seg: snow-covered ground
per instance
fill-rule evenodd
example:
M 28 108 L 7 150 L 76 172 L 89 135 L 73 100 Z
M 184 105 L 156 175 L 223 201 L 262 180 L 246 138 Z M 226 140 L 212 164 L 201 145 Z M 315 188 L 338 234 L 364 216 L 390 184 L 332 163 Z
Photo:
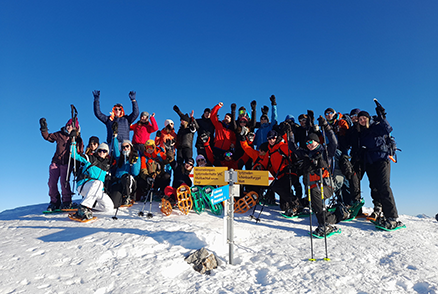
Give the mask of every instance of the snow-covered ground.
M 153 219 L 141 218 L 137 215 L 143 204 L 137 204 L 130 208 L 119 210 L 118 220 L 113 220 L 110 215 L 95 214 L 100 218 L 92 223 L 83 224 L 69 220 L 65 214 L 45 215 L 41 213 L 48 204 L 23 207 L 0 212 L 0 293 L 219 293 L 438 293 L 438 224 L 434 218 L 401 215 L 401 219 L 408 228 L 392 232 L 377 231 L 372 224 L 362 219 L 337 225 L 342 229 L 342 234 L 328 238 L 328 254 L 332 261 L 325 261 L 324 240 L 314 240 L 316 262 L 307 261 L 310 256 L 309 219 L 288 220 L 279 216 L 278 207 L 268 207 L 262 215 L 262 221 L 257 224 L 249 218 L 249 214 L 235 215 L 235 242 L 234 265 L 228 264 L 228 247 L 223 244 L 223 219 L 207 212 L 198 215 L 193 212 L 186 216 L 174 211 L 170 217 L 164 217 L 158 209 L 159 202 L 153 202 Z M 218 255 L 223 264 L 208 275 L 203 275 L 195 271 L 183 260 L 189 253 L 203 247 Z

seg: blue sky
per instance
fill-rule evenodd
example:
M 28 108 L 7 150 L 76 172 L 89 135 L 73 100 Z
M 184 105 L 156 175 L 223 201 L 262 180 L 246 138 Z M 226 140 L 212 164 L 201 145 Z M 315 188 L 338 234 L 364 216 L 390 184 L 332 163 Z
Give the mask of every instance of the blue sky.
M 211 107 L 222 101 L 225 105 L 221 115 L 228 111 L 232 102 L 248 107 L 251 100 L 256 99 L 259 107 L 269 104 L 270 94 L 276 94 L 281 120 L 289 113 L 296 117 L 310 108 L 319 115 L 329 106 L 342 113 L 357 107 L 374 113 L 373 97 L 377 98 L 387 110 L 399 146 L 403 151 L 398 154 L 399 162 L 392 165 L 392 186 L 400 214 L 416 215 L 422 213 L 431 216 L 438 212 L 438 193 L 435 187 L 437 159 L 436 150 L 437 143 L 435 113 L 438 108 L 438 1 L 137 1 L 3 1 L 0 5 L 0 97 L 3 108 L 3 124 L 1 130 L 3 163 L 0 170 L 1 190 L 0 210 L 31 204 L 49 202 L 47 182 L 49 165 L 56 146 L 42 139 L 39 130 L 39 118 L 46 117 L 50 133 L 59 130 L 70 117 L 70 103 L 76 106 L 84 140 L 93 135 L 105 138 L 105 126 L 94 117 L 92 90 L 100 89 L 102 112 L 108 113 L 114 104 L 120 102 L 130 112 L 129 90 L 136 90 L 140 111 L 155 112 L 160 129 L 168 117 L 178 122 L 178 117 L 171 107 L 176 104 L 186 113 L 193 109 L 197 118 L 205 107 Z M 371 206 L 367 180 L 363 180 L 363 193 L 367 206 Z

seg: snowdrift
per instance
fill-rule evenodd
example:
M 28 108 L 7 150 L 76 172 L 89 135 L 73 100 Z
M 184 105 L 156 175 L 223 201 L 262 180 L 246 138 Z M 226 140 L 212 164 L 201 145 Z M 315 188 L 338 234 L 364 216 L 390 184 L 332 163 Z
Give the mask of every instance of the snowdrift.
M 310 257 L 309 218 L 290 220 L 280 216 L 278 207 L 265 208 L 260 224 L 249 219 L 249 214 L 235 215 L 235 240 L 234 265 L 228 264 L 228 246 L 224 246 L 223 219 L 207 212 L 198 215 L 192 211 L 187 217 L 176 211 L 166 218 L 159 210 L 159 202 L 153 202 L 153 219 L 141 218 L 137 215 L 143 204 L 136 204 L 131 208 L 119 210 L 118 220 L 113 220 L 110 215 L 95 213 L 100 218 L 92 223 L 83 224 L 69 220 L 66 214 L 43 215 L 46 204 L 22 207 L 0 213 L 1 250 L 0 257 L 0 293 L 226 293 L 438 293 L 438 224 L 435 219 L 423 216 L 416 217 L 404 215 L 400 218 L 408 228 L 392 232 L 379 231 L 370 223 L 362 219 L 338 225 L 343 232 L 328 239 L 328 254 L 332 261 L 325 261 L 324 240 L 314 240 L 316 262 L 307 261 Z M 209 275 L 201 275 L 183 260 L 190 253 L 204 247 L 218 256 L 222 264 Z

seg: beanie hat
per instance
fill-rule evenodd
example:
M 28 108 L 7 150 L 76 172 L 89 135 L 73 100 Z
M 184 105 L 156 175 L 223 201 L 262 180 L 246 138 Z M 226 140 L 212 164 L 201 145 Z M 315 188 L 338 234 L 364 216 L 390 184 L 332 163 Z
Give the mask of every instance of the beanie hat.
M 100 144 L 99 139 L 99 138 L 95 136 L 91 136 L 89 139 L 88 145 L 89 145 L 93 142 L 99 144 Z
M 141 117 L 145 116 L 149 118 L 149 113 L 147 111 L 143 111 L 145 112 L 142 112 L 140 117 Z
M 229 116 L 231 119 L 232 117 L 231 113 L 226 113 L 225 116 Z
M 210 108 L 206 108 L 205 107 L 204 112 L 211 112 L 211 109 Z
M 180 119 L 180 120 L 188 122 L 190 122 L 190 117 L 187 115 L 189 114 L 185 114 L 181 116 Z
M 171 123 L 174 124 L 174 122 L 170 119 L 166 119 L 164 123 L 165 127 Z
M 122 145 L 125 144 L 129 144 L 131 147 L 132 149 L 133 146 L 130 140 L 125 140 L 127 139 L 123 140 Z
M 259 148 L 260 152 L 261 151 L 267 152 L 269 150 L 268 143 L 269 142 L 265 142 L 261 144 Z
M 107 144 L 106 143 L 102 143 L 98 146 L 97 150 L 107 150 L 105 151 L 109 152 L 109 148 Z
M 288 114 L 285 119 L 285 121 L 291 120 L 294 124 L 295 123 L 295 119 L 293 115 L 289 114 Z
M 320 141 L 319 136 L 315 133 L 311 133 L 307 136 L 306 141 L 312 140 L 317 142 L 320 143 Z
M 361 111 L 358 113 L 358 117 L 364 116 L 368 118 L 369 120 L 371 118 L 368 112 L 366 111 Z
M 305 119 L 307 119 L 307 115 L 305 114 L 301 114 L 300 116 L 299 114 L 298 120 Z
M 78 120 L 79 119 L 75 118 L 75 126 L 74 126 L 77 130 L 79 127 L 79 125 Z M 68 125 L 72 125 L 73 127 L 72 119 L 69 119 L 67 123 L 66 122 L 66 126 Z
M 185 160 L 185 163 L 190 163 L 188 164 L 194 165 L 195 162 L 193 158 L 189 158 Z
M 327 108 L 324 112 L 325 115 L 327 112 L 333 112 L 335 115 L 336 111 L 332 108 Z
M 358 115 L 358 114 L 360 111 L 360 109 L 356 108 L 354 110 L 353 108 L 350 112 L 350 116 L 357 115 Z
M 278 133 L 274 130 L 272 130 L 268 132 L 267 137 L 268 140 L 274 138 L 278 136 Z
M 205 160 L 205 157 L 201 154 L 196 157 L 196 161 L 200 160 L 201 159 Z

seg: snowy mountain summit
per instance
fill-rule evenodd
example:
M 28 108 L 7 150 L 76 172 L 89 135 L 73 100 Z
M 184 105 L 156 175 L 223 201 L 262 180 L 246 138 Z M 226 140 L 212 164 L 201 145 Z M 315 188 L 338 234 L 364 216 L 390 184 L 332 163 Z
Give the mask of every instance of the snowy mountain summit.
M 331 261 L 324 261 L 325 253 L 324 239 L 313 239 L 315 261 L 309 261 L 310 255 L 309 218 L 291 220 L 281 217 L 277 207 L 266 207 L 261 217 L 261 222 L 257 223 L 249 218 L 249 213 L 235 215 L 235 245 L 233 265 L 228 264 L 228 246 L 224 241 L 224 218 L 205 212 L 199 215 L 193 212 L 186 216 L 176 211 L 166 218 L 159 210 L 158 203 L 154 201 L 152 209 L 153 219 L 142 218 L 137 215 L 143 204 L 136 204 L 132 207 L 119 210 L 117 220 L 112 220 L 111 215 L 95 214 L 99 219 L 92 223 L 80 223 L 69 220 L 66 214 L 43 215 L 46 204 L 28 206 L 0 212 L 1 249 L 0 258 L 0 293 L 230 293 L 438 293 L 438 224 L 434 218 L 424 216 L 416 217 L 403 215 L 399 218 L 408 228 L 391 232 L 379 231 L 369 222 L 363 219 L 337 224 L 343 233 L 327 238 L 327 254 Z M 216 254 L 222 264 L 208 275 L 197 272 L 183 259 L 192 252 L 203 247 Z

